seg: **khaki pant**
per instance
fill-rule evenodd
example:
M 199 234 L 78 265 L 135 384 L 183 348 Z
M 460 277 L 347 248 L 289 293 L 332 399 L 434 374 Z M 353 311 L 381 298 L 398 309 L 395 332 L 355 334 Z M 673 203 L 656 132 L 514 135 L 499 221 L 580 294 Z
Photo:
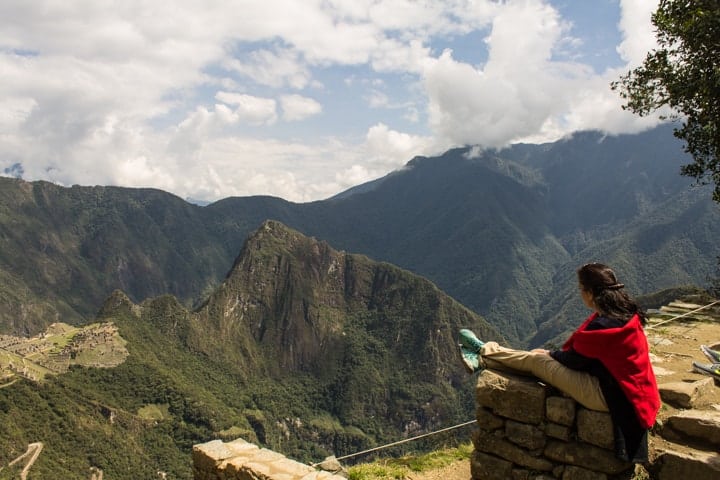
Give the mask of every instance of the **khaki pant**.
M 589 409 L 600 411 L 609 411 L 599 384 L 598 379 L 586 372 L 570 369 L 554 359 L 548 354 L 509 349 L 501 346 L 494 342 L 487 342 L 481 350 L 481 354 L 487 368 L 534 375 L 544 382 L 557 388 L 567 394 L 579 403 Z

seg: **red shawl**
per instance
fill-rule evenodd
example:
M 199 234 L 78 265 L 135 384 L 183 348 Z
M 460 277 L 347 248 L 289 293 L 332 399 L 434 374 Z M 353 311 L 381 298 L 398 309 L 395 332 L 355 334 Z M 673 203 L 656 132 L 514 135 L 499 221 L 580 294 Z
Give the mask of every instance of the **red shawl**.
M 597 317 L 599 313 L 594 313 L 573 333 L 563 346 L 563 350 L 571 349 L 584 356 L 597 359 L 603 364 L 617 382 L 628 399 L 634 406 L 637 416 L 644 428 L 651 428 L 661 405 L 656 381 L 649 358 L 649 351 L 647 341 L 643 331 L 639 316 L 635 315 L 622 327 L 585 331 L 586 326 Z

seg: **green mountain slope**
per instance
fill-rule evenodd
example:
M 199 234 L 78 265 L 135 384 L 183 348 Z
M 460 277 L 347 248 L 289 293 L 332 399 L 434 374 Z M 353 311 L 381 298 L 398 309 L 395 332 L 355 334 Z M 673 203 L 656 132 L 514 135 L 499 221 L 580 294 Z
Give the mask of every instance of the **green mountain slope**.
M 576 313 L 564 312 L 565 304 L 574 302 L 574 267 L 592 259 L 617 265 L 624 277 L 639 274 L 635 292 L 646 293 L 684 283 L 705 284 L 719 253 L 717 243 L 703 239 L 720 237 L 720 213 L 709 197 L 677 173 L 684 153 L 667 126 L 641 134 L 612 137 L 589 131 L 547 145 L 519 145 L 500 151 L 478 151 L 472 148 L 456 149 L 435 158 L 416 158 L 403 169 L 325 201 L 297 204 L 270 197 L 229 198 L 201 208 L 157 190 L 86 187 L 63 188 L 43 182 L 28 183 L 0 177 L 0 274 L 9 279 L 11 295 L 0 296 L 0 332 L 31 335 L 58 318 L 74 325 L 89 321 L 103 300 L 115 289 L 121 289 L 134 301 L 166 293 L 176 296 L 183 305 L 193 305 L 219 284 L 245 239 L 267 219 L 274 219 L 340 248 L 394 264 L 429 279 L 445 292 L 484 317 L 517 346 L 551 336 L 536 330 L 550 325 L 549 320 L 566 327 L 577 323 Z M 645 255 L 663 237 L 662 250 Z
M 26 334 L 33 333 L 57 319 L 48 317 L 48 312 L 25 306 L 47 303 L 54 308 L 66 323 L 77 324 L 91 318 L 112 290 L 122 289 L 138 300 L 168 292 L 186 300 L 197 295 L 225 272 L 228 261 L 222 246 L 206 234 L 198 208 L 164 192 L 146 189 L 133 190 L 108 187 L 82 187 L 64 188 L 44 182 L 28 183 L 10 178 L 0 178 L 0 271 L 17 286 L 14 290 L 26 300 L 0 297 L 0 312 L 7 311 L 7 315 L 0 315 L 0 330 L 10 333 Z M 10 312 L 25 311 L 22 325 Z
M 122 365 L 106 369 L 71 367 L 69 372 L 38 384 L 21 379 L 0 389 L 0 467 L 21 454 L 28 443 L 40 441 L 46 446 L 32 471 L 35 478 L 87 478 L 90 467 L 100 468 L 108 478 L 152 478 L 158 470 L 173 478 L 191 478 L 189 453 L 192 445 L 213 438 L 247 438 L 300 459 L 319 460 L 330 454 L 352 453 L 387 441 L 463 421 L 472 413 L 472 389 L 466 388 L 469 379 L 457 360 L 455 338 L 458 328 L 470 327 L 486 338 L 502 339 L 483 319 L 442 293 L 432 283 L 389 264 L 373 262 L 366 257 L 335 251 L 326 243 L 311 239 L 277 222 L 267 222 L 249 238 L 224 281 L 198 310 L 189 310 L 169 294 L 136 304 L 118 290 L 106 300 L 96 319 L 116 324 L 130 354 Z

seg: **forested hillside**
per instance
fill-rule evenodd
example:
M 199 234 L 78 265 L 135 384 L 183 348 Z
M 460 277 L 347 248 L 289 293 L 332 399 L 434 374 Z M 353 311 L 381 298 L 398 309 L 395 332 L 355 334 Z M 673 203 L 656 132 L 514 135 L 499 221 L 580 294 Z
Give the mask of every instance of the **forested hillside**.
M 503 338 L 481 318 L 447 296 L 428 281 L 389 264 L 373 262 L 366 257 L 336 251 L 277 222 L 266 222 L 247 242 L 226 279 L 197 311 L 188 310 L 169 294 L 134 303 L 120 290 L 108 297 L 96 320 L 115 327 L 126 343 L 128 359 L 113 368 L 73 367 L 63 375 L 47 375 L 44 382 L 29 381 L 20 370 L 0 371 L 0 468 L 23 453 L 28 443 L 43 442 L 44 448 L 32 470 L 33 478 L 88 479 L 90 468 L 100 468 L 108 479 L 154 478 L 160 471 L 172 478 L 191 478 L 190 446 L 215 438 L 245 438 L 306 461 L 317 461 L 331 454 L 352 453 L 409 434 L 427 431 L 465 420 L 472 407 L 472 391 L 466 384 L 468 378 L 456 357 L 455 334 L 462 327 L 472 328 L 485 338 Z M 22 364 L 38 360 L 30 348 Z M 4 350 L 0 349 L 0 367 L 4 360 Z
M 274 219 L 343 250 L 365 254 L 374 259 L 389 262 L 426 277 L 463 304 L 488 319 L 515 345 L 542 342 L 575 325 L 584 310 L 573 294 L 575 267 L 590 260 L 602 260 L 616 267 L 634 293 L 641 294 L 682 284 L 704 285 L 716 272 L 720 218 L 707 189 L 693 187 L 678 171 L 684 157 L 680 146 L 667 126 L 643 134 L 612 137 L 590 131 L 547 145 L 519 145 L 503 150 L 456 149 L 436 158 L 414 158 L 404 169 L 325 201 L 297 204 L 270 197 L 229 198 L 201 208 L 159 190 L 104 187 L 61 187 L 46 183 L 0 178 L 0 274 L 3 292 L 0 302 L 0 332 L 32 335 L 58 319 L 75 324 L 87 323 L 113 289 L 122 289 L 135 302 L 161 294 L 173 294 L 186 306 L 199 305 L 220 282 L 247 236 L 267 219 Z

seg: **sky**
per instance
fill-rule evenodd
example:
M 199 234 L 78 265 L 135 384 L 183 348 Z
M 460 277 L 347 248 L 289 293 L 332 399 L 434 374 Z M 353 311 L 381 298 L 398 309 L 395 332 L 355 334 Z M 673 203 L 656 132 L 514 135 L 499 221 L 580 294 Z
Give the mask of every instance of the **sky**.
M 501 148 L 511 144 L 552 142 L 580 130 L 596 129 L 612 134 L 639 132 L 659 124 L 658 116 L 639 117 L 621 109 L 622 100 L 609 84 L 639 64 L 656 43 L 650 19 L 658 0 L 122 0 L 1 0 L 0 5 L 0 175 L 55 182 L 61 185 L 108 185 L 158 188 L 196 202 L 209 202 L 232 196 L 271 195 L 295 202 L 321 200 L 400 168 L 417 155 L 434 156 L 456 146 L 476 145 L 482 148 Z

